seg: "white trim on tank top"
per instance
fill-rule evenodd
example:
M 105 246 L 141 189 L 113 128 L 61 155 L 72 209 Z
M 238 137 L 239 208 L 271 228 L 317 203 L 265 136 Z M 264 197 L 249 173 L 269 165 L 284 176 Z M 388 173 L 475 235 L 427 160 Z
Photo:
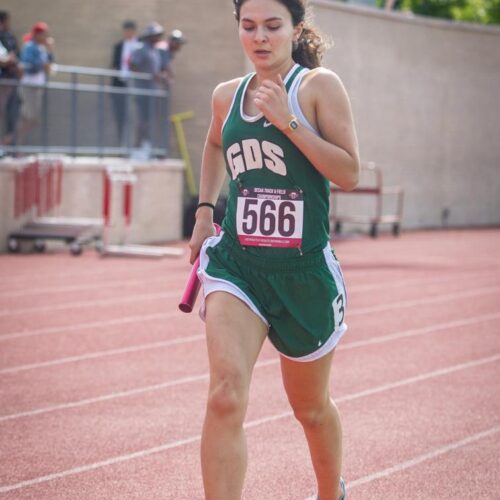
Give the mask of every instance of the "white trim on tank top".
M 304 76 L 311 70 L 305 67 L 297 76 L 293 82 L 289 91 L 288 96 L 288 100 L 289 108 L 291 111 L 304 126 L 316 135 L 320 135 L 318 131 L 312 126 L 305 116 L 300 105 L 298 98 L 298 94 L 299 88 Z
M 304 68 L 297 76 L 291 86 L 288 97 L 288 101 L 289 107 L 292 112 L 304 126 L 319 136 L 319 132 L 312 126 L 305 116 L 300 106 L 298 99 L 298 91 L 303 78 L 311 69 Z M 246 81 L 245 87 L 241 95 L 240 106 L 240 116 L 244 121 L 251 122 L 256 122 L 264 115 L 261 113 L 253 117 L 245 114 L 243 110 L 243 103 L 247 88 L 255 73 Z M 232 112 L 239 90 L 243 83 L 244 77 L 234 93 L 230 107 L 227 113 L 221 129 L 223 131 L 228 120 Z M 286 76 L 284 81 L 285 85 L 291 77 L 299 64 L 295 64 L 293 66 Z

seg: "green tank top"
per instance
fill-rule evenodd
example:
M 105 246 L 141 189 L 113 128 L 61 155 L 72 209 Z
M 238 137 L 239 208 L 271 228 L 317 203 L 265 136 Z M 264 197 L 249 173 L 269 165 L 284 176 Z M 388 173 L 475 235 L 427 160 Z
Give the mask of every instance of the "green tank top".
M 222 145 L 227 169 L 230 179 L 226 213 L 222 226 L 225 233 L 245 248 L 248 254 L 274 259 L 281 259 L 319 251 L 325 247 L 329 239 L 329 181 L 318 172 L 312 164 L 292 142 L 278 129 L 269 123 L 262 114 L 251 116 L 246 115 L 243 108 L 243 100 L 250 81 L 256 73 L 250 73 L 243 78 L 236 91 L 222 130 Z M 301 241 L 296 248 L 282 248 L 270 247 L 260 241 L 259 246 L 248 245 L 240 239 L 242 222 L 247 230 L 250 226 L 250 232 L 260 226 L 263 233 L 272 234 L 266 241 L 282 241 L 281 233 L 287 236 L 295 225 L 302 222 Z M 301 125 L 313 129 L 302 113 L 298 104 L 297 93 L 301 78 L 309 71 L 296 63 L 284 80 L 291 110 L 299 119 Z M 246 196 L 256 196 L 256 192 L 269 194 L 270 201 L 264 206 L 253 199 L 247 206 L 240 206 Z M 285 203 L 273 203 L 272 198 L 280 198 L 276 193 L 287 193 L 281 198 L 292 200 Z M 302 215 L 299 220 L 291 220 L 293 211 L 300 208 Z M 296 199 L 303 203 L 292 203 Z

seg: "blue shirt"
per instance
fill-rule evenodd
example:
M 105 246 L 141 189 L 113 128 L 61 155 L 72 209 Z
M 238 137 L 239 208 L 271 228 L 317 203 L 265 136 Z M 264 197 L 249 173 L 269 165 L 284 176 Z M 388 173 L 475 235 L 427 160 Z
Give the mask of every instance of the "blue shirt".
M 52 61 L 52 56 L 43 45 L 40 45 L 33 41 L 29 41 L 22 49 L 20 59 L 25 73 L 33 75 L 44 71 L 44 65 Z

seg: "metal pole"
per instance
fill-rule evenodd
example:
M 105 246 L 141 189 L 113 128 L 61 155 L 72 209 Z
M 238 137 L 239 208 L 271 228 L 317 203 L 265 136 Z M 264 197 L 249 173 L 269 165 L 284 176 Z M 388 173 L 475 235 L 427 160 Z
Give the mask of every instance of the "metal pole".
M 131 121 L 132 123 L 131 116 L 131 86 L 133 81 L 128 78 L 126 82 L 127 90 L 126 98 L 125 115 L 125 127 L 127 156 L 130 156 L 132 144 L 132 132 Z
M 77 95 L 76 86 L 78 82 L 78 73 L 72 73 L 71 80 L 72 84 L 71 97 L 71 110 L 70 119 L 71 141 L 71 145 L 73 152 L 73 156 L 76 156 L 77 140 Z
M 48 146 L 48 88 L 46 84 L 43 89 L 42 106 L 42 142 L 43 148 L 46 153 Z
M 103 146 L 103 134 L 104 126 L 103 128 L 104 120 L 104 97 L 103 90 L 104 80 L 102 74 L 99 78 L 99 89 L 97 103 L 98 103 L 97 118 L 97 134 L 98 154 L 99 158 L 103 156 L 102 152 Z
M 165 152 L 164 153 L 165 157 L 168 157 L 169 152 L 170 138 L 170 93 L 168 92 L 166 96 L 162 99 L 164 103 L 164 113 L 161 117 L 161 123 L 163 123 L 163 144 Z
M 153 133 L 156 115 L 155 110 L 154 103 L 155 97 L 151 95 L 146 96 L 146 97 L 149 110 L 148 115 L 148 125 L 147 123 L 148 130 L 147 134 L 148 136 L 148 140 L 149 144 L 147 144 L 149 151 L 147 149 L 146 152 L 149 159 L 152 150 L 153 149 L 154 141 Z

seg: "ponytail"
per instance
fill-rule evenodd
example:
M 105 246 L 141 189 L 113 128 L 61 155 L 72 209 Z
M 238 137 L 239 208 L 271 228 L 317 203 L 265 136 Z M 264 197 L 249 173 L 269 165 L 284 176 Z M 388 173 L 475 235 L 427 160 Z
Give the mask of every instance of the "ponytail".
M 307 24 L 305 24 L 302 32 L 298 41 L 294 43 L 292 54 L 292 57 L 295 62 L 305 67 L 312 69 L 321 66 L 321 60 L 326 47 L 326 45 L 322 37 L 315 28 Z

